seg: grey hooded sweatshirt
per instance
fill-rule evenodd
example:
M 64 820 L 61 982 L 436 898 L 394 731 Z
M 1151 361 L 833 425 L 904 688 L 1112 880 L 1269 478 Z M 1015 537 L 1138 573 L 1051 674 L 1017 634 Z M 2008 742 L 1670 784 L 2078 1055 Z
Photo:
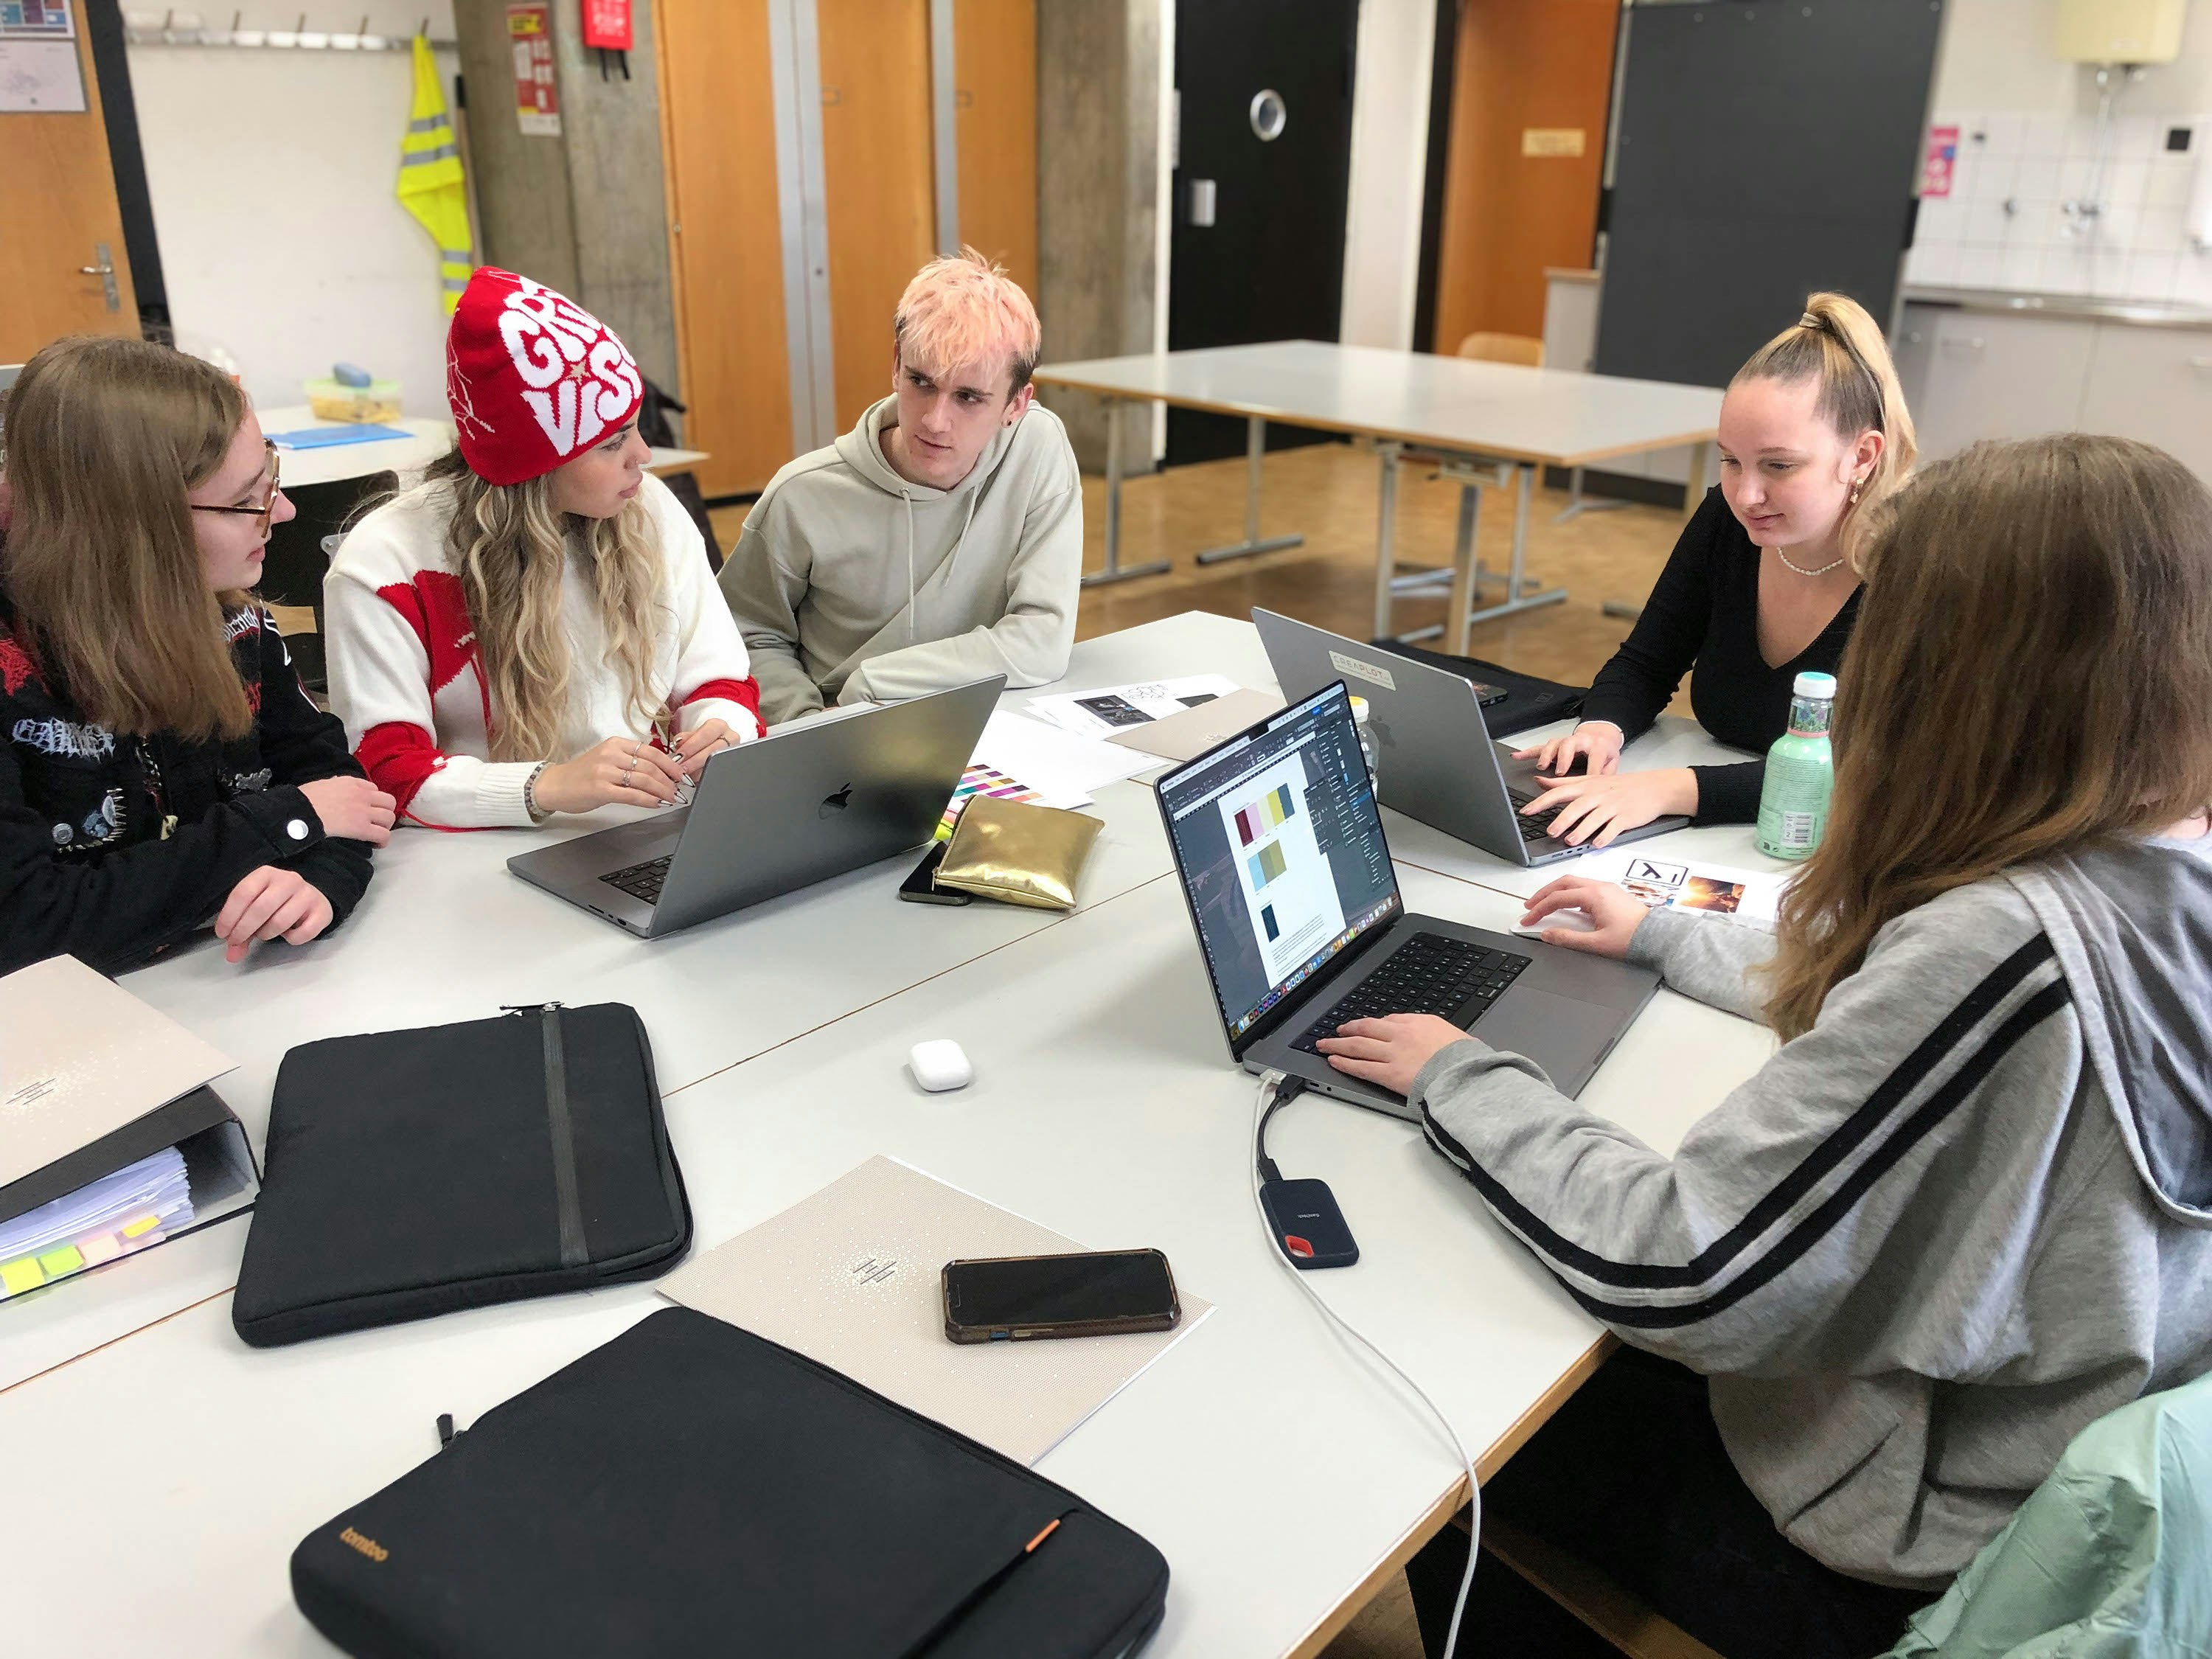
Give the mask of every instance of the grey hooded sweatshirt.
M 1884 927 L 1859 970 L 1831 990 L 1816 1023 L 1691 1128 L 1671 1159 L 1561 1096 L 1529 1060 L 1468 1041 L 1440 1051 L 1413 1085 L 1429 1138 L 1573 1297 L 1626 1340 L 1708 1373 L 1712 1410 L 1735 1468 L 1788 1538 L 1833 1568 L 1884 1583 L 1935 1589 L 1964 1567 L 2051 1469 L 2075 1433 L 2113 1407 L 2212 1370 L 2212 846 L 2150 840 L 2024 866 L 1944 895 Z M 1747 971 L 1772 955 L 1771 936 L 1716 919 L 1656 912 L 1639 925 L 1629 952 L 1679 992 L 1752 1018 L 1764 993 Z
M 1037 404 L 994 436 L 966 479 L 947 491 L 910 482 L 897 473 L 882 452 L 882 432 L 896 422 L 896 398 L 889 396 L 866 411 L 850 433 L 781 468 L 754 507 L 720 582 L 747 645 L 766 722 L 782 721 L 833 702 L 898 701 L 1001 673 L 1014 688 L 1045 684 L 1064 673 L 1073 639 L 1082 554 L 1080 475 L 1062 423 Z

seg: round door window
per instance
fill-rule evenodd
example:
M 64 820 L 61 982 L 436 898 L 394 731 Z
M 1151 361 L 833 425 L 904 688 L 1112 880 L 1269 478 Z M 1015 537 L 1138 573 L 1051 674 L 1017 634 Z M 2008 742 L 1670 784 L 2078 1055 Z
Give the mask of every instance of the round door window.
M 1281 94 L 1272 89 L 1264 89 L 1255 95 L 1250 104 L 1249 115 L 1251 130 L 1261 142 L 1272 142 L 1281 135 L 1286 123 L 1286 106 Z

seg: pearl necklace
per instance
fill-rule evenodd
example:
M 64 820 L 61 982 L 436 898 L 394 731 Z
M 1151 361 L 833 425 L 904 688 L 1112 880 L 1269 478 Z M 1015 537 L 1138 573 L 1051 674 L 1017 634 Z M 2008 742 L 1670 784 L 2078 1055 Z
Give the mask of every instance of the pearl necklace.
M 1792 572 L 1806 577 L 1817 577 L 1840 567 L 1846 560 L 1840 555 L 1829 563 L 1814 569 L 1807 569 L 1794 563 L 1789 557 L 1785 550 L 1778 546 L 1774 549 L 1778 559 Z

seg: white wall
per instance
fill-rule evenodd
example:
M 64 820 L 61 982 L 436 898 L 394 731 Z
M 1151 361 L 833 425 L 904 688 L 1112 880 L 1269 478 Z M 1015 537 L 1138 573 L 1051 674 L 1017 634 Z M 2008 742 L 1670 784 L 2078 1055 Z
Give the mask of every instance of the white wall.
M 219 344 L 238 361 L 246 392 L 264 407 L 302 403 L 301 383 L 344 359 L 402 382 L 406 414 L 442 417 L 444 317 L 435 247 L 393 193 L 411 95 L 411 54 L 132 45 L 127 54 L 172 320 L 181 336 Z M 434 40 L 453 38 L 452 0 L 264 0 L 246 7 L 245 28 L 290 28 L 304 7 L 309 29 L 353 33 L 366 11 L 371 31 L 410 35 L 427 11 Z M 447 51 L 438 55 L 449 103 L 456 58 Z M 210 21 L 227 25 L 234 4 L 209 7 Z M 500 108 L 492 94 L 478 108 Z
M 1340 336 L 1344 343 L 1411 349 L 1417 290 L 1436 12 L 1434 0 L 1363 0 L 1358 15 Z
M 1949 196 L 1924 198 L 1905 279 L 1914 286 L 2077 294 L 2158 302 L 2212 305 L 2212 253 L 2190 236 L 2185 212 L 2193 191 L 2212 185 L 2212 3 L 2197 0 L 2188 13 L 2179 60 L 2147 70 L 2117 94 L 2110 139 L 2100 139 L 2094 70 L 2058 60 L 2052 51 L 2058 0 L 1953 0 L 1935 91 L 1932 125 L 1960 129 L 1960 153 Z M 2190 149 L 2178 154 L 2165 147 L 2171 129 L 2189 129 Z M 2087 199 L 2100 204 L 2094 222 L 2069 208 Z

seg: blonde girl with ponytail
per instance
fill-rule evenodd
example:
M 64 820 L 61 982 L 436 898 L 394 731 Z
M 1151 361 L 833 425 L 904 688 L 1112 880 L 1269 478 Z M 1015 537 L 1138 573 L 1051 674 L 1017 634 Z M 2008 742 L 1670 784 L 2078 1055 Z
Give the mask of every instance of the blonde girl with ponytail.
M 1700 823 L 1753 822 L 1763 782 L 1764 762 L 1622 772 L 1623 747 L 1649 728 L 1689 672 L 1696 717 L 1719 742 L 1759 757 L 1785 730 L 1793 681 L 1801 672 L 1836 672 L 1858 616 L 1862 557 L 1917 453 L 1912 426 L 1882 334 L 1863 307 L 1841 294 L 1812 295 L 1800 319 L 1755 353 L 1735 375 L 1724 398 L 1717 429 L 1721 479 L 1689 521 L 1630 636 L 1597 676 L 1573 732 L 1532 749 L 1545 789 L 1525 810 L 1531 816 L 1553 813 L 1551 832 L 1577 845 L 1607 846 L 1617 835 L 1668 814 L 1686 814 Z M 1585 775 L 1565 775 L 1580 760 Z

